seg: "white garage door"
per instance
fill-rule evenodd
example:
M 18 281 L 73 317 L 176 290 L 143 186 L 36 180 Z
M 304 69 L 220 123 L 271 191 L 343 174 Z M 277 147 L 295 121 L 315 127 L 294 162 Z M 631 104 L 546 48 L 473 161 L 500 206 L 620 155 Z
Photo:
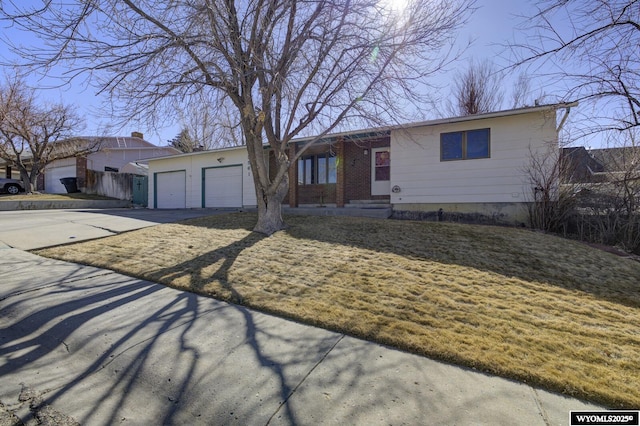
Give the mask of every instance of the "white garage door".
M 72 177 L 76 177 L 76 166 L 75 165 L 71 166 L 67 166 L 52 168 L 47 168 L 45 171 L 45 193 L 66 193 L 66 189 L 64 185 L 60 181 L 61 178 Z
M 243 202 L 242 193 L 242 165 L 232 166 L 211 168 L 205 169 L 204 184 L 204 207 L 224 208 L 235 207 L 242 207 Z
M 168 172 L 156 173 L 155 189 L 156 201 L 156 208 L 166 209 L 171 208 L 186 208 L 186 171 L 176 171 L 174 172 Z

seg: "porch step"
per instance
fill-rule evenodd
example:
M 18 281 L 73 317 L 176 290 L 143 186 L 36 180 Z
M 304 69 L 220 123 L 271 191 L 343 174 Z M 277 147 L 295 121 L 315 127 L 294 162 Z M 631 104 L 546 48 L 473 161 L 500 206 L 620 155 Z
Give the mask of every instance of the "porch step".
M 299 207 L 297 208 L 283 207 L 283 212 L 286 214 L 303 215 L 328 216 L 340 216 L 363 217 L 378 218 L 385 219 L 391 216 L 392 210 L 390 206 L 382 208 L 361 207 L 359 208 L 345 208 L 327 207 L 321 208 L 315 207 Z

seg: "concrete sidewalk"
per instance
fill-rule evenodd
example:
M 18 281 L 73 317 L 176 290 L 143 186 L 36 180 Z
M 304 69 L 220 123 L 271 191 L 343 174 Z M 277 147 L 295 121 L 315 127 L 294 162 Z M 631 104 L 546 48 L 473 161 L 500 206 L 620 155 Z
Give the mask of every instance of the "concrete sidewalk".
M 85 425 L 131 424 L 140 425 L 182 424 L 295 425 L 335 424 L 552 425 L 569 424 L 569 411 L 602 408 L 515 382 L 416 356 L 326 330 L 315 328 L 96 268 L 42 258 L 0 243 L 0 401 L 23 420 L 36 424 L 34 417 L 53 413 L 63 419 L 66 415 Z

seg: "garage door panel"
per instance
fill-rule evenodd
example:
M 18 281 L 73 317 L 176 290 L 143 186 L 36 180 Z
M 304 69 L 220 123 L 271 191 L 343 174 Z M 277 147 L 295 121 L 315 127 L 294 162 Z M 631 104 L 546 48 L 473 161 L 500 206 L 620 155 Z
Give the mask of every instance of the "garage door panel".
M 45 192 L 54 194 L 61 193 L 66 193 L 66 188 L 60 181 L 61 178 L 72 177 L 76 177 L 76 169 L 75 165 L 73 166 L 67 166 L 51 168 L 47 168 L 45 171 Z
M 239 166 L 222 167 L 205 169 L 204 178 L 204 207 L 221 208 L 237 208 L 242 207 L 243 202 L 242 193 L 242 166 L 238 165 Z
M 174 172 L 164 172 L 156 174 L 155 190 L 156 198 L 156 208 L 162 209 L 177 208 L 186 208 L 186 171 L 176 171 Z

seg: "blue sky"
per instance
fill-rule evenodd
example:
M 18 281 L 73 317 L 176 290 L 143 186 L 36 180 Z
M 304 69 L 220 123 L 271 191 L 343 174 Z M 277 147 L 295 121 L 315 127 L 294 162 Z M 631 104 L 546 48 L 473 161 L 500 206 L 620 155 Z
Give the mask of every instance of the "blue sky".
M 458 35 L 459 44 L 464 44 L 470 40 L 474 41 L 471 48 L 463 54 L 463 59 L 452 68 L 451 73 L 456 67 L 465 68 L 469 59 L 482 60 L 486 58 L 493 60 L 499 67 L 507 64 L 501 57 L 504 48 L 500 45 L 508 42 L 519 35 L 514 27 L 522 22 L 522 18 L 516 16 L 529 14 L 533 9 L 531 1 L 523 0 L 478 0 L 476 4 L 478 8 L 471 17 L 469 22 Z M 77 106 L 80 113 L 86 117 L 87 127 L 82 133 L 86 135 L 99 134 L 103 126 L 110 123 L 108 110 L 98 111 L 105 98 L 96 95 L 96 89 L 88 86 L 79 78 L 72 87 L 52 88 L 50 81 L 31 78 L 28 83 L 40 89 L 41 98 L 73 104 Z M 132 131 L 142 131 L 148 141 L 158 145 L 164 145 L 179 132 L 180 122 L 173 125 L 157 129 L 148 128 L 140 124 L 132 123 L 124 128 L 116 128 L 111 132 L 120 135 L 128 135 Z M 4 37 L 19 39 L 20 43 L 37 46 L 40 42 L 29 34 L 19 34 L 4 23 L 2 29 Z M 435 83 L 439 86 L 447 86 L 452 73 L 439 76 Z M 0 57 L 11 60 L 12 56 L 4 43 L 0 43 Z M 516 77 L 505 79 L 505 86 L 508 92 Z M 532 86 L 537 96 L 550 89 L 540 89 Z M 444 88 L 442 95 L 448 93 L 448 89 Z M 433 118 L 427 115 L 426 119 Z

